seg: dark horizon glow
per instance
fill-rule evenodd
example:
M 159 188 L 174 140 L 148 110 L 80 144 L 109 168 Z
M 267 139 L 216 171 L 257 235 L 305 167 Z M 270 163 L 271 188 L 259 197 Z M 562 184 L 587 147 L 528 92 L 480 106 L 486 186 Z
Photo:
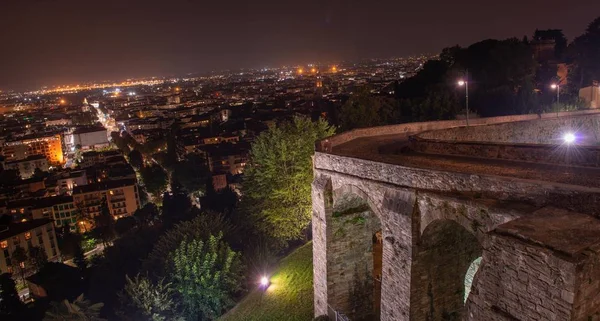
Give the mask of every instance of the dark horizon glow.
M 600 2 L 577 0 L 569 2 L 559 1 L 446 1 L 438 0 L 409 2 L 392 0 L 367 1 L 349 0 L 265 1 L 133 0 L 78 1 L 74 0 L 2 0 L 0 6 L 0 89 L 36 89 L 43 85 L 73 84 L 78 82 L 110 80 L 155 76 L 167 76 L 248 67 L 255 68 L 324 61 L 352 60 L 362 58 L 402 56 L 423 53 L 436 53 L 445 47 L 457 44 L 464 46 L 485 39 L 531 36 L 535 29 L 562 28 L 569 40 L 579 35 L 600 11 Z

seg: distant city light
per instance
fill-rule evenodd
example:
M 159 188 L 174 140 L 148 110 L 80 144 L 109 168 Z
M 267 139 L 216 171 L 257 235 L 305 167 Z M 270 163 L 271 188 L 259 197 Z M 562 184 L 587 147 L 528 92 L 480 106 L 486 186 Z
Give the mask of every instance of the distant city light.
M 576 139 L 576 136 L 572 133 L 566 133 L 565 135 L 564 133 L 563 139 L 565 143 L 570 144 L 574 143 Z
M 311 72 L 314 73 L 316 73 L 317 69 L 316 71 L 316 68 L 311 68 Z
M 303 74 L 304 70 L 301 68 L 300 68 L 297 70 L 298 74 Z
M 337 67 L 335 66 L 332 67 L 332 72 L 337 72 Z
M 60 104 L 64 104 L 67 102 L 63 99 L 61 99 L 60 102 Z

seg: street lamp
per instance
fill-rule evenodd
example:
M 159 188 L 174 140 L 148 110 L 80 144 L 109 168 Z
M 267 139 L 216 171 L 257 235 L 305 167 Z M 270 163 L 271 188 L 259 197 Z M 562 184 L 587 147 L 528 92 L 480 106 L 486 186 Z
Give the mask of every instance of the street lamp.
M 569 132 L 569 133 L 564 134 L 563 139 L 566 144 L 571 144 L 575 142 L 576 138 L 575 134 Z
M 560 84 L 553 84 L 552 83 L 551 88 L 556 90 L 557 94 L 557 117 L 559 116 L 560 100 Z
M 466 123 L 468 127 L 469 125 L 469 115 L 468 96 L 468 81 L 464 80 L 459 80 L 458 83 L 459 86 L 465 86 L 466 100 Z

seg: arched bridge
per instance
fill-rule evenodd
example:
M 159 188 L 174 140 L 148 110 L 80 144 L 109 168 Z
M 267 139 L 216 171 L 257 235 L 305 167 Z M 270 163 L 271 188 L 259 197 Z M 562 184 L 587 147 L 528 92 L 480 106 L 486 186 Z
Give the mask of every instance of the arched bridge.
M 594 110 L 547 115 L 528 115 L 473 119 L 469 127 L 461 120 L 406 124 L 362 129 L 341 134 L 317 143 L 314 159 L 313 206 L 314 299 L 316 316 L 339 312 L 355 320 L 598 320 L 600 308 L 600 147 L 600 114 Z M 574 134 L 575 142 L 563 141 L 566 134 Z

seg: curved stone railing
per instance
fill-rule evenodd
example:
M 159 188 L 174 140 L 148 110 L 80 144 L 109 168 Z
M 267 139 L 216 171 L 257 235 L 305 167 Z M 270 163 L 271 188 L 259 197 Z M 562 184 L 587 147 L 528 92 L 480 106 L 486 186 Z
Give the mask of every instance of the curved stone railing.
M 389 135 L 404 135 L 408 136 L 427 131 L 466 126 L 466 120 L 447 120 L 445 121 L 419 122 L 357 129 L 341 133 L 320 141 L 316 141 L 315 148 L 317 152 L 331 153 L 334 147 L 358 138 Z M 477 126 L 542 119 L 548 119 L 560 117 L 567 117 L 580 116 L 592 114 L 599 114 L 600 110 L 595 109 L 588 110 L 569 112 L 538 114 L 516 115 L 470 119 L 469 126 Z

